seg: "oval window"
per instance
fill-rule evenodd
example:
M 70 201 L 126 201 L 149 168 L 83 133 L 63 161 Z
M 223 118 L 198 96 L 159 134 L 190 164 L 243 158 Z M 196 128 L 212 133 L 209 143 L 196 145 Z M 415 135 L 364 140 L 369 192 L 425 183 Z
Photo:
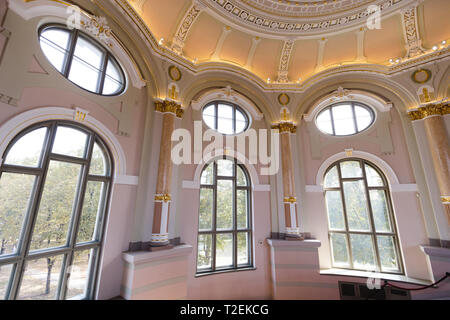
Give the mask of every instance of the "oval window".
M 375 119 L 373 110 L 367 106 L 360 103 L 352 102 L 344 102 L 330 106 L 322 110 L 318 115 L 316 119 L 316 125 L 321 131 L 327 134 L 337 136 L 343 136 L 352 135 L 364 131 L 372 125 Z
M 42 28 L 39 35 L 40 46 L 47 59 L 63 76 L 78 86 L 86 90 L 97 94 L 106 95 L 116 95 L 121 93 L 125 87 L 125 78 L 123 72 L 114 58 L 104 47 L 87 35 L 76 29 L 71 30 L 62 26 L 57 26 L 53 25 Z
M 249 119 L 246 113 L 238 106 L 230 103 L 224 102 L 213 102 L 204 107 L 203 112 L 203 119 L 207 126 L 219 132 L 219 133 L 228 135 L 237 134 L 244 132 L 248 127 L 249 123 Z

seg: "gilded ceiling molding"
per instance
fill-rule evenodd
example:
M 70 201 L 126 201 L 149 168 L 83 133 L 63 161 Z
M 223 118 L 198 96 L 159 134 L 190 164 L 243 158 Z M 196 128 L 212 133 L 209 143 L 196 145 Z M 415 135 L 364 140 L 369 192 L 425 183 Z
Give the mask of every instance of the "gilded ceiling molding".
M 172 41 L 172 45 L 171 47 L 173 51 L 180 55 L 183 55 L 183 50 L 188 33 L 194 23 L 199 16 L 202 11 L 205 7 L 204 5 L 195 0 L 194 0 L 184 15 Z
M 288 76 L 289 68 L 289 64 L 292 51 L 294 44 L 295 41 L 290 39 L 291 40 L 288 40 L 284 41 L 283 47 L 280 59 L 278 74 L 277 81 L 279 83 L 288 83 L 289 81 Z
M 172 113 L 176 115 L 176 117 L 181 118 L 183 117 L 184 111 L 179 103 L 176 102 L 172 100 L 155 100 L 155 110 L 156 112 L 165 113 Z
M 410 7 L 401 10 L 402 18 L 402 22 L 405 42 L 406 42 L 405 46 L 407 51 L 406 58 L 410 58 L 424 53 L 426 51 L 422 46 L 422 41 L 420 37 L 417 18 L 417 5 Z
M 134 9 L 140 14 L 142 14 L 143 10 L 143 7 L 146 1 L 147 0 L 130 0 L 130 2 Z
M 441 116 L 450 114 L 450 103 L 448 102 L 443 102 L 441 103 L 432 103 L 422 107 L 420 107 L 414 110 L 409 111 L 408 114 L 411 120 L 411 121 L 415 121 L 424 119 L 424 118 L 432 116 L 437 116 L 435 115 Z

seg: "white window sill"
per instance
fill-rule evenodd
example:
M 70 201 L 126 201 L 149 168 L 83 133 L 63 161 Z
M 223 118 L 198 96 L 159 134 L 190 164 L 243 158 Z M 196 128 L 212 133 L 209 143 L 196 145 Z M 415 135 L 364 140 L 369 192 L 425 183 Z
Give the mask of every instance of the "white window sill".
M 378 278 L 384 280 L 400 282 L 412 284 L 423 285 L 428 285 L 432 283 L 430 281 L 422 280 L 408 277 L 404 275 L 390 274 L 373 272 L 342 269 L 338 269 L 324 269 L 320 270 L 320 274 L 323 275 L 347 276 L 349 277 L 372 278 Z

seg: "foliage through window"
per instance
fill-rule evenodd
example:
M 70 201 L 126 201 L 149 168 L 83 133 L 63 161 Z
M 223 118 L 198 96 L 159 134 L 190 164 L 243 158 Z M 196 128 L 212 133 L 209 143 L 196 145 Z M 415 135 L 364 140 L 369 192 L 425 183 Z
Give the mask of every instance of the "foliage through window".
M 78 125 L 62 121 L 50 121 L 31 127 L 20 134 L 14 139 L 5 152 L 0 169 L 0 299 L 41 300 L 64 299 L 89 299 L 93 298 L 104 227 L 108 196 L 111 186 L 112 165 L 110 156 L 104 144 L 94 132 Z
M 375 119 L 373 110 L 370 108 L 360 103 L 354 102 L 343 102 L 332 105 L 326 108 L 319 113 L 316 119 L 316 126 L 323 132 L 331 135 L 340 136 L 352 135 L 365 130 L 372 125 Z
M 212 162 L 204 168 L 201 177 L 199 213 L 198 252 L 197 263 L 197 273 L 206 273 L 225 270 L 247 268 L 252 266 L 252 227 L 250 203 L 251 191 L 249 177 L 245 168 L 234 159 L 223 158 Z
M 102 95 L 116 95 L 123 91 L 124 87 L 124 76 L 122 71 L 117 62 L 113 57 L 105 48 L 85 34 L 76 29 L 71 30 L 59 25 L 50 25 L 41 29 L 40 36 L 40 44 L 42 50 L 49 61 L 61 74 L 72 82 L 84 89 Z
M 234 134 L 238 134 L 244 132 L 248 128 L 249 122 L 248 116 L 246 114 L 239 106 L 226 102 L 214 102 L 204 107 L 203 112 L 203 119 L 207 126 L 219 132 L 219 133 L 229 135 Z
M 325 197 L 328 215 L 330 244 L 333 267 L 392 273 L 402 273 L 402 269 L 395 223 L 392 211 L 388 186 L 385 178 L 378 168 L 364 160 L 356 159 L 350 159 L 337 162 L 328 169 L 324 179 Z

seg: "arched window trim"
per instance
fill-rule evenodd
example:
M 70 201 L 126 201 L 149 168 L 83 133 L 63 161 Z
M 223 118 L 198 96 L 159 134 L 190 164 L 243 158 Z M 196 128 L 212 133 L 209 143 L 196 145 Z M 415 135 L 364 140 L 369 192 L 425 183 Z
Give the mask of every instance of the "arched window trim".
M 45 53 L 41 50 L 43 54 L 54 68 L 65 78 L 74 85 L 85 91 L 98 95 L 107 97 L 120 95 L 127 89 L 127 80 L 121 65 L 110 51 L 102 44 L 87 33 L 79 30 L 75 28 L 71 30 L 63 24 L 57 23 L 49 23 L 41 26 L 38 31 L 38 42 L 43 31 L 50 29 L 58 29 L 67 31 L 69 34 L 68 53 L 65 55 L 61 73 L 55 68 L 52 62 L 46 57 Z M 69 75 L 74 55 L 75 48 L 78 38 L 85 40 L 103 52 L 103 59 L 100 72 L 100 76 L 96 91 L 89 90 L 74 82 L 69 79 Z M 122 83 L 120 90 L 111 94 L 103 94 L 104 84 L 106 76 L 106 69 L 109 61 L 111 61 L 115 66 L 120 75 Z
M 215 110 L 215 115 L 214 119 L 215 121 L 214 128 L 211 128 L 221 134 L 225 136 L 234 136 L 238 135 L 247 131 L 251 124 L 251 119 L 245 110 L 237 104 L 223 100 L 217 100 L 207 103 L 202 109 L 202 118 L 204 123 L 206 127 L 210 128 L 207 124 L 206 123 L 203 117 L 203 111 L 210 106 L 214 106 Z M 233 133 L 228 134 L 220 132 L 218 129 L 218 123 L 219 119 L 218 110 L 218 104 L 230 106 L 233 108 Z M 244 128 L 241 132 L 236 132 L 236 115 L 237 109 L 244 117 L 246 122 L 246 126 Z
M 405 270 L 402 255 L 396 220 L 393 207 L 391 191 L 389 187 L 389 182 L 382 170 L 376 165 L 370 161 L 362 158 L 348 157 L 336 161 L 329 165 L 323 176 L 323 180 L 330 170 L 336 167 L 338 171 L 339 187 L 334 188 L 323 186 L 325 197 L 327 191 L 335 191 L 339 190 L 341 199 L 345 225 L 345 231 L 333 230 L 330 229 L 328 215 L 328 208 L 327 213 L 328 235 L 330 244 L 330 258 L 333 263 L 333 250 L 331 244 L 331 233 L 336 233 L 345 234 L 347 239 L 347 249 L 349 257 L 350 267 L 348 268 L 340 266 L 333 266 L 333 268 L 342 269 L 364 271 L 369 271 L 367 270 L 353 268 L 352 252 L 350 238 L 349 234 L 364 234 L 371 235 L 374 247 L 374 255 L 377 272 L 389 274 L 404 274 Z M 350 231 L 348 225 L 348 218 L 346 210 L 345 199 L 343 184 L 343 180 L 349 180 L 356 179 L 361 180 L 361 178 L 342 178 L 340 163 L 347 161 L 358 161 L 361 165 L 366 196 L 366 201 L 369 217 L 370 231 L 366 232 L 354 231 Z M 391 226 L 392 232 L 377 232 L 375 228 L 373 213 L 369 194 L 369 190 L 385 190 L 389 221 Z M 376 239 L 376 235 L 385 235 L 394 237 L 394 244 L 399 271 L 397 272 L 390 272 L 382 271 L 379 251 Z M 369 187 L 367 180 L 364 163 L 368 165 L 375 170 L 379 174 L 383 181 L 383 187 Z
M 65 120 L 52 120 L 36 123 L 24 129 L 11 140 L 0 158 L 0 180 L 3 173 L 11 173 L 37 175 L 34 184 L 20 234 L 17 252 L 0 257 L 0 265 L 14 265 L 6 290 L 6 299 L 12 300 L 18 298 L 19 290 L 27 261 L 62 255 L 63 262 L 58 283 L 56 299 L 65 299 L 69 275 L 68 268 L 73 262 L 75 252 L 95 249 L 95 256 L 88 275 L 85 299 L 93 299 L 97 293 L 101 259 L 111 196 L 113 187 L 114 164 L 109 147 L 97 133 L 81 124 Z M 58 247 L 36 250 L 30 253 L 30 246 L 42 196 L 49 164 L 51 160 L 83 165 L 79 182 L 77 186 L 75 202 L 68 227 L 66 245 Z M 105 183 L 105 190 L 98 201 L 102 211 L 96 218 L 97 240 L 77 243 L 77 235 L 81 217 L 86 188 L 89 181 Z M 47 128 L 47 131 L 37 168 L 5 164 L 9 152 L 18 141 L 27 134 L 40 128 Z M 80 158 L 51 153 L 58 126 L 72 128 L 87 134 L 87 139 L 84 156 Z M 105 157 L 106 174 L 102 176 L 89 174 L 94 143 L 97 143 Z
M 245 166 L 235 158 L 230 157 L 223 155 L 223 156 L 215 158 L 203 166 L 201 173 L 211 165 L 213 165 L 213 185 L 208 185 L 200 184 L 200 190 L 203 188 L 213 189 L 213 228 L 209 231 L 203 231 L 197 230 L 197 245 L 196 268 L 196 276 L 200 276 L 233 271 L 248 270 L 254 268 L 254 260 L 253 255 L 254 251 L 253 244 L 253 224 L 252 187 L 251 178 Z M 234 186 L 233 205 L 233 229 L 217 231 L 216 226 L 217 210 L 217 160 L 221 160 L 221 159 L 233 161 L 233 177 L 220 177 L 233 181 Z M 218 233 L 233 233 L 233 266 L 228 268 L 216 268 L 216 243 L 215 238 Z M 203 234 L 212 234 L 211 264 L 211 268 L 198 271 L 198 244 L 199 236 Z M 236 194 L 238 190 L 247 190 L 247 213 L 248 229 L 238 229 L 237 224 Z M 237 263 L 237 232 L 248 232 L 248 264 L 240 266 Z M 237 186 L 237 167 L 240 167 L 247 180 L 247 186 Z M 200 213 L 199 215 L 199 222 L 200 220 Z

